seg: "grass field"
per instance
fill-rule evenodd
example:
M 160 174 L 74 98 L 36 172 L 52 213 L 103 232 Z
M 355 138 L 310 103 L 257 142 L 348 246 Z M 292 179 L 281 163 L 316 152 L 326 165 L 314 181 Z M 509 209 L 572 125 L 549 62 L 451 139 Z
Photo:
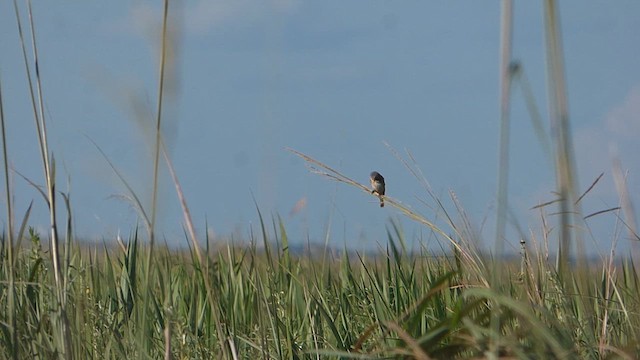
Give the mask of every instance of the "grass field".
M 246 247 L 222 246 L 206 250 L 205 263 L 200 263 L 195 253 L 142 246 L 134 233 L 122 247 L 89 246 L 72 243 L 65 249 L 61 307 L 49 251 L 34 231 L 25 237 L 30 243 L 15 249 L 13 267 L 9 261 L 8 245 L 2 246 L 1 348 L 7 358 L 53 358 L 65 356 L 76 358 L 174 358 L 178 359 L 249 358 L 275 359 L 296 358 L 489 358 L 492 354 L 499 358 L 573 359 L 636 358 L 640 355 L 639 335 L 640 315 L 639 281 L 636 270 L 628 260 L 619 265 L 605 264 L 558 273 L 548 259 L 525 249 L 520 260 L 495 262 L 474 253 L 452 252 L 450 257 L 422 252 L 408 253 L 403 247 L 402 231 L 390 232 L 387 251 L 367 255 L 330 249 L 294 255 L 289 252 L 284 224 L 274 221 L 264 227 L 271 228 Z M 496 266 L 502 267 L 500 278 L 493 284 L 490 279 Z
M 75 238 L 69 196 L 56 188 L 55 160 L 49 146 L 39 72 L 32 70 L 37 60 L 37 40 L 21 38 L 46 186 L 37 188 L 49 209 L 50 232 L 41 234 L 28 225 L 31 206 L 24 216 L 14 216 L 5 123 L 0 93 L 5 199 L 7 218 L 0 249 L 0 356 L 9 359 L 366 359 L 375 358 L 446 359 L 640 359 L 640 277 L 632 257 L 604 257 L 587 262 L 575 225 L 584 220 L 579 210 L 577 195 L 562 80 L 561 49 L 558 44 L 553 1 L 547 1 L 548 56 L 552 109 L 551 120 L 558 131 L 553 139 L 559 202 L 540 206 L 543 238 L 522 241 L 519 257 L 507 258 L 478 249 L 464 212 L 454 200 L 455 215 L 448 213 L 442 201 L 425 188 L 447 227 L 441 228 L 397 199 L 385 198 L 387 206 L 424 226 L 446 251 L 434 253 L 425 248 L 409 249 L 400 225 L 390 222 L 386 247 L 373 254 L 323 247 L 295 253 L 290 250 L 286 224 L 280 218 L 264 219 L 259 209 L 260 225 L 241 245 L 198 238 L 179 181 L 162 141 L 161 130 L 165 58 L 168 54 L 166 7 L 163 30 L 153 156 L 154 167 L 151 205 L 142 204 L 110 159 L 108 163 L 123 182 L 143 224 L 124 239 L 105 239 L 104 244 L 86 244 Z M 183 210 L 186 250 L 172 249 L 159 245 L 155 234 L 159 165 L 167 166 Z M 313 158 L 292 150 L 316 173 L 368 194 L 369 189 Z M 498 218 L 506 216 L 506 186 L 498 188 Z M 547 205 L 561 208 L 557 228 L 548 226 Z M 514 64 L 506 61 L 503 70 L 508 84 L 517 73 Z M 427 184 L 410 161 L 399 158 L 420 183 Z M 549 258 L 547 248 L 557 237 L 557 257 Z M 34 23 L 22 24 L 16 11 L 21 34 Z M 26 48 L 31 42 L 34 58 L 28 58 Z M 507 178 L 506 166 L 501 161 L 501 177 Z M 502 236 L 497 236 L 496 249 L 501 249 Z M 502 154 L 509 149 L 502 136 Z

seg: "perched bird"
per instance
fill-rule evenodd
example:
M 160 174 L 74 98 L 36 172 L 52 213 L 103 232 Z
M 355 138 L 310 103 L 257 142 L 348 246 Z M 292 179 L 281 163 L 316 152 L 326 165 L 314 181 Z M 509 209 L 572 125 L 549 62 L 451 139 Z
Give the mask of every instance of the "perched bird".
M 374 189 L 370 192 L 373 194 L 377 194 L 380 200 L 380 207 L 384 207 L 384 201 L 383 197 L 385 194 L 385 184 L 384 177 L 374 170 L 370 175 L 371 186 Z

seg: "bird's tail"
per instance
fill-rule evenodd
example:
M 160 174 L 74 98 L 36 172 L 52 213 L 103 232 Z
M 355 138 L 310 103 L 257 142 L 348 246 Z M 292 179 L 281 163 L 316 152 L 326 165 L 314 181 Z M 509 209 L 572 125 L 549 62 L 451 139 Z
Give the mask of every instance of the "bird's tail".
M 380 199 L 380 207 L 384 207 L 384 200 L 381 196 Z

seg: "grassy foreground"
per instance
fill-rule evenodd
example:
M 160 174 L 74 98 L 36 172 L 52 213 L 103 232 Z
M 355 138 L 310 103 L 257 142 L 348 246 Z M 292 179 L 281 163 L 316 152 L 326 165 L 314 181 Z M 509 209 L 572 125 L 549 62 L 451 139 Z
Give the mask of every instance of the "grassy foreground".
M 288 252 L 285 225 L 274 220 L 272 234 L 253 241 L 251 246 L 208 249 L 207 261 L 201 266 L 193 253 L 156 248 L 149 258 L 149 247 L 141 245 L 134 233 L 127 244 L 115 248 L 69 246 L 64 278 L 65 313 L 61 314 L 50 257 L 35 232 L 30 232 L 31 245 L 20 248 L 15 257 L 13 289 L 8 289 L 10 271 L 6 244 L 2 248 L 0 342 L 3 357 L 45 359 L 63 356 L 76 358 L 195 359 L 234 358 L 254 359 L 319 358 L 488 358 L 629 358 L 640 358 L 640 288 L 636 270 L 629 261 L 617 266 L 605 264 L 592 271 L 575 269 L 561 275 L 543 258 L 524 251 L 520 262 L 500 261 L 503 276 L 494 285 L 489 282 L 492 262 L 470 253 L 455 252 L 455 257 L 433 256 L 425 251 L 411 254 L 404 251 L 402 234 L 397 228 L 389 234 L 389 247 L 375 256 L 329 250 L 294 256 Z M 59 323 L 68 323 L 70 352 L 64 355 Z M 587 291 L 577 292 L 579 282 L 588 279 Z M 206 282 L 213 287 L 208 294 Z

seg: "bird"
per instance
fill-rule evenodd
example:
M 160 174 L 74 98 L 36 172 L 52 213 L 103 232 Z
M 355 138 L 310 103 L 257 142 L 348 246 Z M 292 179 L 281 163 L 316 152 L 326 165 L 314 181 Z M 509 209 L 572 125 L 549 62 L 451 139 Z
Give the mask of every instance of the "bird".
M 384 201 L 383 197 L 385 194 L 385 183 L 384 178 L 381 174 L 376 171 L 372 171 L 370 177 L 371 185 L 373 189 L 370 193 L 375 194 L 380 198 L 380 207 L 384 207 Z

